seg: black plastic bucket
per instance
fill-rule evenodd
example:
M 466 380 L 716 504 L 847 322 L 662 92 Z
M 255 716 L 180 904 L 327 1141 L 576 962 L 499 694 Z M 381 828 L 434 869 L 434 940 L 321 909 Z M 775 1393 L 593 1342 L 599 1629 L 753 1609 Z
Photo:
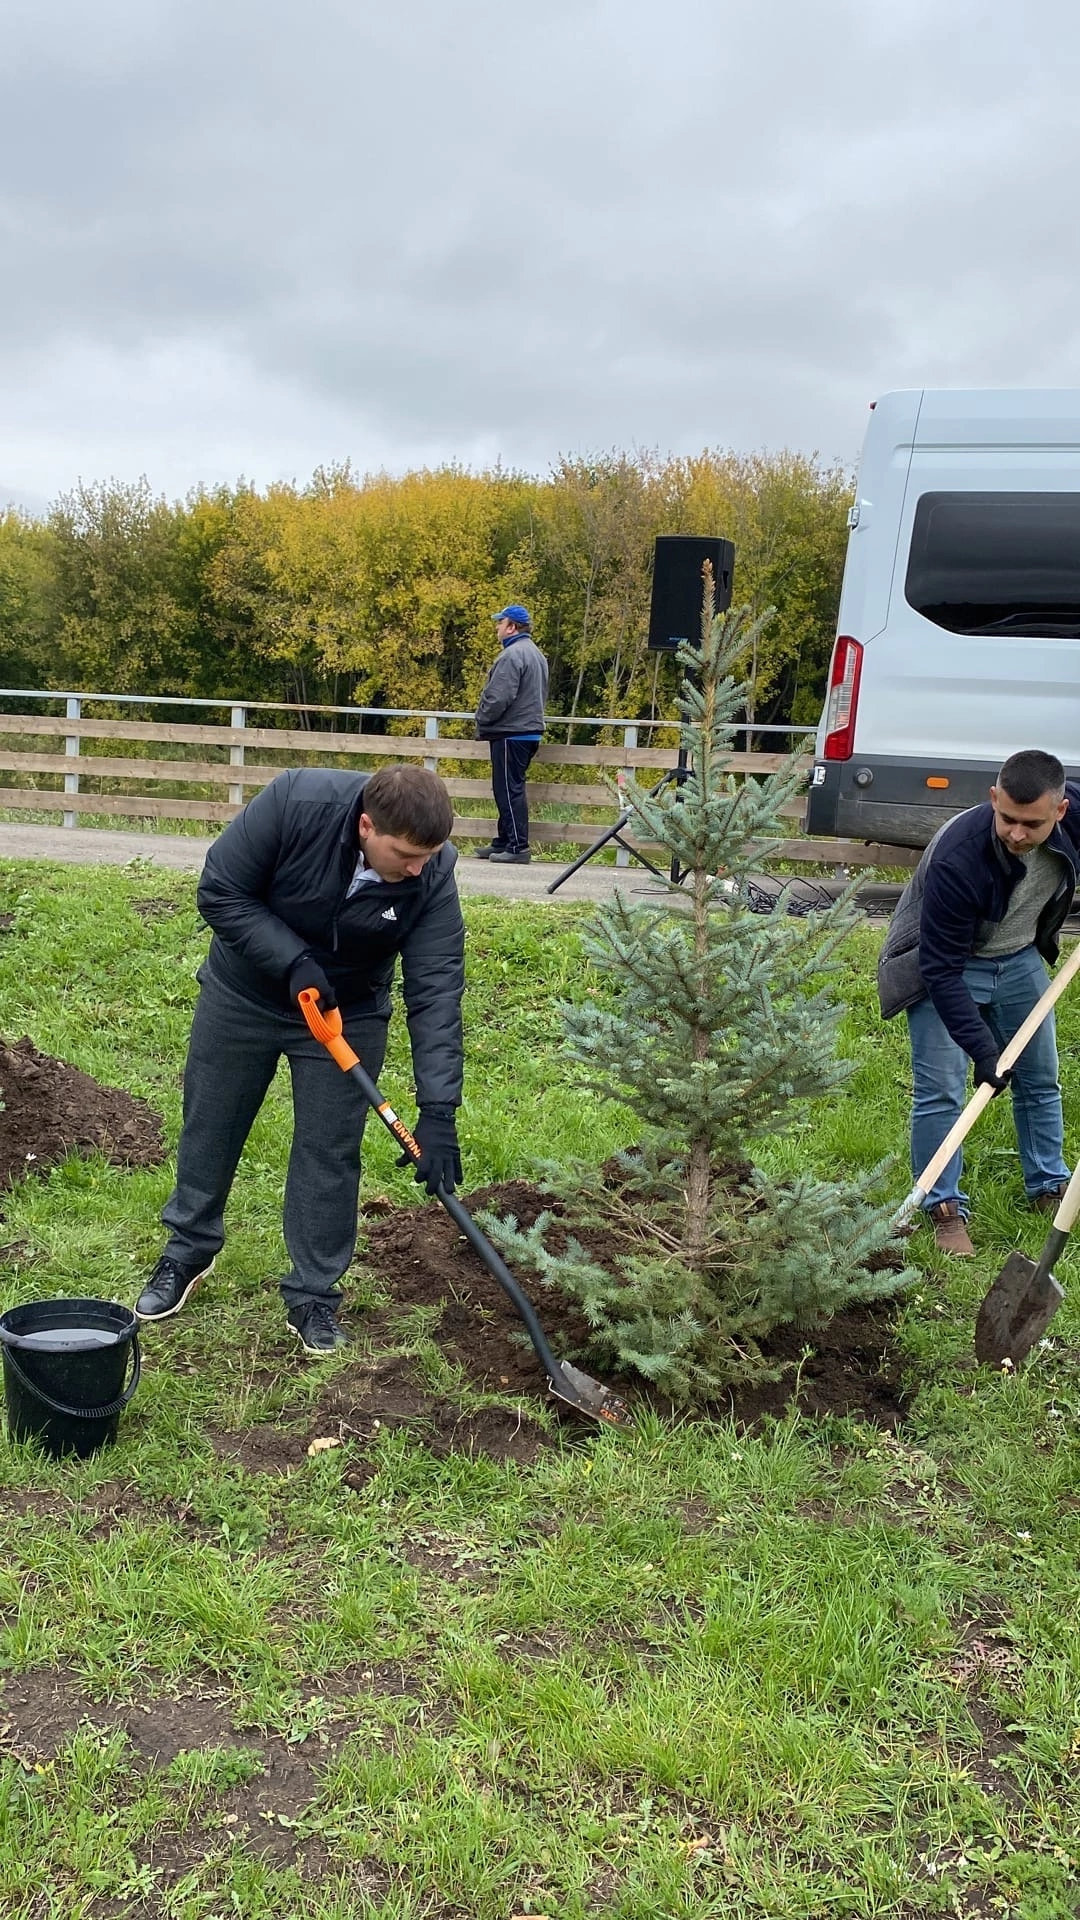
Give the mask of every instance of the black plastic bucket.
M 53 1457 L 73 1453 L 85 1458 L 116 1439 L 120 1414 L 134 1395 L 140 1376 L 141 1364 L 136 1316 L 128 1307 L 95 1299 L 59 1299 L 16 1306 L 0 1314 L 0 1326 L 15 1342 L 0 1339 L 8 1426 L 13 1440 L 37 1439 Z M 133 1366 L 126 1385 L 129 1355 Z

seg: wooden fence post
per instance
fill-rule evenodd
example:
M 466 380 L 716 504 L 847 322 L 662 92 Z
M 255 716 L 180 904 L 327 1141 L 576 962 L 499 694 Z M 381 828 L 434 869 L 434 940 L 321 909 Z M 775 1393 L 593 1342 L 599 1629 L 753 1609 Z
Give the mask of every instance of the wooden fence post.
M 245 728 L 247 724 L 247 708 L 242 705 L 232 706 L 230 723 L 233 728 Z M 238 745 L 231 745 L 229 751 L 230 766 L 242 767 L 245 763 L 245 748 L 242 743 Z M 230 804 L 240 806 L 244 804 L 244 791 L 242 783 L 230 782 L 228 792 Z
M 437 715 L 430 715 L 426 717 L 424 731 L 426 739 L 439 739 L 439 721 Z M 425 756 L 423 765 L 426 769 L 435 772 L 439 769 L 437 756 L 433 757 Z
M 66 703 L 66 719 L 78 721 L 81 716 L 82 700 L 77 696 L 68 696 Z M 70 756 L 81 756 L 81 746 L 79 734 L 65 736 L 65 755 Z M 77 772 L 64 774 L 64 793 L 78 794 L 80 787 L 80 777 Z M 67 828 L 76 828 L 78 816 L 75 811 L 65 811 L 63 815 L 63 826 Z
M 626 749 L 636 748 L 638 744 L 638 728 L 634 725 L 629 725 L 624 728 L 623 739 L 623 744 Z M 617 843 L 616 852 L 616 868 L 624 868 L 629 866 L 631 857 L 628 849 Z M 630 769 L 624 768 L 619 770 L 616 776 L 620 791 Z

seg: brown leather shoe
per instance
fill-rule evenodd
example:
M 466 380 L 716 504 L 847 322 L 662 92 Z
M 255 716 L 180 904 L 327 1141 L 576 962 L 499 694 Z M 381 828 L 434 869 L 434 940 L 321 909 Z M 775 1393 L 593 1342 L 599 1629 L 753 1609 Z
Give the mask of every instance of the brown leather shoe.
M 1036 1212 L 1052 1215 L 1056 1213 L 1067 1190 L 1067 1182 L 1061 1182 L 1058 1186 L 1050 1190 L 1040 1193 L 1032 1198 L 1031 1205 Z
M 959 1202 L 940 1202 L 927 1211 L 934 1228 L 935 1241 L 938 1249 L 951 1257 L 974 1257 L 975 1250 L 967 1229 L 967 1225 L 960 1211 Z

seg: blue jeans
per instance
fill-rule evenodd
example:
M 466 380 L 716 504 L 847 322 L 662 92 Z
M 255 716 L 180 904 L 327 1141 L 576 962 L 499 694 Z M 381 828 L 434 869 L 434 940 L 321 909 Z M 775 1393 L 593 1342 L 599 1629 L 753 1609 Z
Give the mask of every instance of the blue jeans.
M 1071 1176 L 1063 1158 L 1063 1125 L 1054 1018 L 1051 1011 L 1027 1045 L 1014 1069 L 1010 1086 L 1014 1119 L 1026 1191 L 1029 1197 L 1055 1189 Z M 966 1104 L 969 1057 L 951 1038 L 928 996 L 907 1011 L 914 1081 L 911 1129 L 912 1172 L 917 1179 Z M 1036 948 L 1032 945 L 1011 956 L 969 960 L 962 978 L 1001 1050 L 1015 1033 L 1049 984 L 1046 969 Z M 968 1199 L 960 1187 L 964 1155 L 958 1150 L 924 1201 L 927 1208 L 945 1201 L 957 1201 L 966 1218 Z

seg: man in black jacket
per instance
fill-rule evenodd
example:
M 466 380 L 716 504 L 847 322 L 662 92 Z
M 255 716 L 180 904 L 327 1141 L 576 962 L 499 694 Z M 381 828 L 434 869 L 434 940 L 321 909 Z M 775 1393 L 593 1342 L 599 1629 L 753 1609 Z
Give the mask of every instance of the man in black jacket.
M 1046 965 L 1058 957 L 1058 932 L 1071 907 L 1080 861 L 1080 788 L 1067 782 L 1059 759 L 1038 750 L 1025 750 L 1006 759 L 987 803 L 956 815 L 932 839 L 895 910 L 878 962 L 880 1008 L 886 1020 L 903 1010 L 909 1025 L 914 1085 L 911 1132 L 912 1169 L 919 1176 L 965 1105 L 968 1059 L 974 1064 L 974 1084 L 1005 1085 L 996 1072 L 998 1056 L 1047 987 Z M 1037 1211 L 1054 1212 L 1070 1174 L 1063 1157 L 1063 1124 L 1054 1021 L 1051 1013 L 1028 1045 L 1008 1078 L 1026 1191 Z M 958 1150 L 925 1201 L 941 1251 L 966 1258 L 975 1252 L 967 1229 L 968 1197 L 961 1191 L 962 1155 Z
M 532 638 L 530 613 L 517 603 L 506 606 L 495 616 L 496 634 L 502 650 L 489 672 L 476 713 L 476 736 L 489 742 L 493 791 L 498 815 L 497 836 L 490 846 L 478 850 L 476 857 L 496 863 L 523 864 L 531 860 L 525 775 L 542 739 L 548 682 L 548 662 Z
M 368 1108 L 358 1087 L 311 1035 L 297 1004 L 301 989 L 317 988 L 322 1008 L 341 1007 L 345 1035 L 373 1078 L 383 1062 L 393 973 L 399 955 L 419 1110 L 414 1134 L 423 1152 L 415 1174 L 431 1194 L 462 1179 L 455 1120 L 463 1081 L 464 930 L 454 873 L 451 803 L 441 779 L 420 767 L 390 766 L 370 775 L 323 769 L 284 772 L 249 802 L 209 850 L 198 890 L 198 907 L 213 933 L 194 1016 L 184 1079 L 184 1113 L 175 1189 L 161 1215 L 170 1240 L 135 1305 L 141 1321 L 165 1319 L 180 1310 L 224 1243 L 223 1213 L 242 1150 L 282 1055 L 288 1060 L 292 1083 L 294 1131 L 285 1189 L 283 1223 L 290 1268 L 281 1285 L 289 1324 L 309 1354 L 329 1354 L 346 1341 L 337 1321 L 341 1280 L 355 1253 L 361 1142 Z

